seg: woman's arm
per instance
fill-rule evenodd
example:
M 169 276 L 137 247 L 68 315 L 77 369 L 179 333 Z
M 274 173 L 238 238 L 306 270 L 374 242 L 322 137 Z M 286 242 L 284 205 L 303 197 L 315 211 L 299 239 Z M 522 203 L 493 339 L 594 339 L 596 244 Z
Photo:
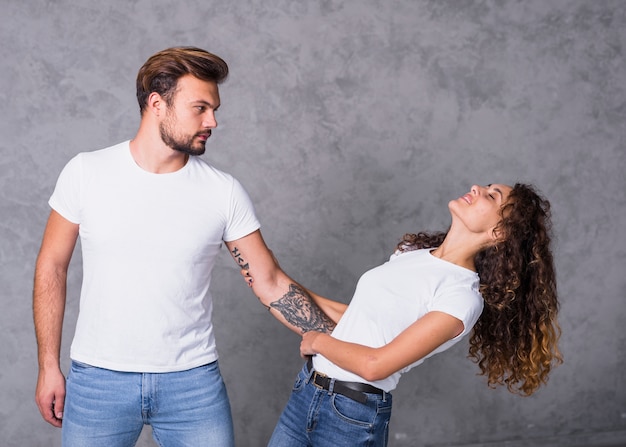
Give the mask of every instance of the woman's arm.
M 356 374 L 368 381 L 381 380 L 426 356 L 442 344 L 458 335 L 463 331 L 464 325 L 460 320 L 446 313 L 436 311 L 428 313 L 410 326 L 389 343 L 379 348 L 373 348 L 358 344 L 338 340 L 325 333 L 315 332 L 304 333 L 301 345 L 301 356 L 321 354 L 340 367 Z

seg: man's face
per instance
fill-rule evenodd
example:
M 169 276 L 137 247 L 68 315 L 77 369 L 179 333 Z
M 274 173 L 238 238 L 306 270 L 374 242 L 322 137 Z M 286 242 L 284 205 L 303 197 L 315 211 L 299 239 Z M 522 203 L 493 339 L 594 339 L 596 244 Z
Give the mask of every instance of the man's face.
M 211 130 L 218 126 L 214 115 L 220 104 L 218 87 L 216 83 L 201 80 L 191 75 L 186 75 L 179 79 L 171 106 L 167 107 L 166 116 L 159 126 L 161 137 L 164 143 L 172 149 L 190 155 L 202 155 L 205 151 L 206 142 L 211 135 Z

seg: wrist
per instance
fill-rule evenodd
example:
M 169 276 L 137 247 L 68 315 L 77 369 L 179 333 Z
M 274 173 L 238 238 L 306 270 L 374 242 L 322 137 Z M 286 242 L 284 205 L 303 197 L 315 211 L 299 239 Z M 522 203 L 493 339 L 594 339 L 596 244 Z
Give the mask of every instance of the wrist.
M 40 370 L 45 371 L 60 370 L 60 360 L 57 358 L 53 356 L 48 356 L 41 358 L 38 360 L 39 368 Z
M 324 343 L 324 338 L 328 336 L 328 334 L 320 332 L 315 336 L 311 345 L 312 349 L 317 353 L 322 354 L 321 350 L 322 350 Z

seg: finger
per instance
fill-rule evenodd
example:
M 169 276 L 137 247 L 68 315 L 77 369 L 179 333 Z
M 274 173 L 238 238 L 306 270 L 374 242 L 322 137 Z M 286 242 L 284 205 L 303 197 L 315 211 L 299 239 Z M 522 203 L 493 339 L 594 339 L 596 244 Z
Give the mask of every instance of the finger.
M 54 403 L 54 415 L 56 419 L 60 421 L 63 417 L 64 407 L 65 396 L 63 394 L 62 396 L 58 396 Z
M 40 412 L 44 420 L 50 424 L 56 427 L 61 427 L 61 421 L 55 417 L 54 410 L 54 404 L 49 400 L 45 402 L 41 401 L 37 402 Z

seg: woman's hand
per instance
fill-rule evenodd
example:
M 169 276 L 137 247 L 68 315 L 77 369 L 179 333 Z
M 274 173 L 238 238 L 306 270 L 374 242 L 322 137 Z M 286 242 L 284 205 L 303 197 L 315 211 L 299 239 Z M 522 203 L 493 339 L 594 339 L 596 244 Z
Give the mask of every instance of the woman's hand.
M 315 340 L 326 335 L 325 333 L 313 331 L 311 331 L 303 334 L 301 343 L 300 350 L 301 357 L 306 358 L 306 357 L 318 354 L 319 352 L 314 349 L 313 346 Z

